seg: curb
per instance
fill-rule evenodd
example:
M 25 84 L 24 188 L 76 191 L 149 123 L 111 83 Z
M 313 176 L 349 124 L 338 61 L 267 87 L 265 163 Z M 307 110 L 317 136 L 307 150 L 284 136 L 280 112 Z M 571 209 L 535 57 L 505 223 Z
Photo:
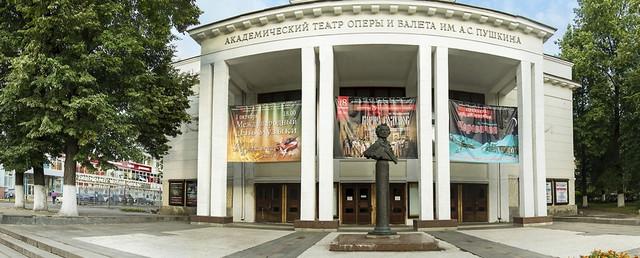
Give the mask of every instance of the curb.
M 24 215 L 0 215 L 0 224 L 31 225 L 60 225 L 83 224 L 115 224 L 138 223 L 167 222 L 189 222 L 189 218 L 185 216 L 84 216 L 74 217 L 52 216 Z
M 606 224 L 623 225 L 640 226 L 640 220 L 636 219 L 620 219 L 612 218 L 592 217 L 554 217 L 554 221 L 565 222 L 572 222 L 587 223 Z

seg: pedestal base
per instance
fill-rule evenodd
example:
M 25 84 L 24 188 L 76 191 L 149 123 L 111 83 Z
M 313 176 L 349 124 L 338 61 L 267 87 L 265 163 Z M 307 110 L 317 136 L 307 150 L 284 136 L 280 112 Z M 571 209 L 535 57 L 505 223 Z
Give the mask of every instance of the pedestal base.
M 400 238 L 400 235 L 397 234 L 385 235 L 367 234 L 366 237 L 368 239 L 396 239 Z
M 330 251 L 392 251 L 396 252 L 411 251 L 438 251 L 442 250 L 438 246 L 437 240 L 423 233 L 413 233 L 411 234 L 403 234 L 388 236 L 379 236 L 371 237 L 370 235 L 360 234 L 342 234 L 335 238 L 330 245 Z
M 392 231 L 391 230 L 389 227 L 385 227 L 381 228 L 376 227 L 375 229 L 367 234 L 370 236 L 382 236 L 382 237 L 386 236 L 390 236 L 397 235 L 397 233 Z

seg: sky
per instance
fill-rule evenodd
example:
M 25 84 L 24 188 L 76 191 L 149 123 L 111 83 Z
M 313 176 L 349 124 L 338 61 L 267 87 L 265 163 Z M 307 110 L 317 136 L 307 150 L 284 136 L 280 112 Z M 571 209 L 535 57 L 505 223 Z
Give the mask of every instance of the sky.
M 501 11 L 529 18 L 543 23 L 556 28 L 557 30 L 556 34 L 545 43 L 545 53 L 554 55 L 559 53 L 559 48 L 555 42 L 564 35 L 568 24 L 572 22 L 574 17 L 573 9 L 577 7 L 577 0 L 528 0 L 524 1 L 520 0 L 457 0 L 457 2 Z M 259 10 L 271 7 L 288 4 L 289 0 L 197 0 L 198 5 L 204 13 L 200 16 L 200 23 L 205 24 L 253 11 Z M 187 35 L 178 34 L 180 39 L 173 43 L 177 46 L 176 60 L 179 60 L 199 55 L 200 49 L 198 44 Z

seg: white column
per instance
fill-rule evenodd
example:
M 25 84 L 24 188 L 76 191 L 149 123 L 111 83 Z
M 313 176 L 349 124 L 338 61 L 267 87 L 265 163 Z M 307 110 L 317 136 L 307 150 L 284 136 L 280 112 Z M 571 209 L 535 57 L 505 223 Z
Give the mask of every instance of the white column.
M 211 216 L 216 217 L 227 217 L 227 211 L 227 144 L 229 101 L 229 71 L 228 66 L 225 61 L 219 61 L 214 64 L 213 71 L 213 93 L 212 138 L 210 142 L 212 146 L 211 169 Z
M 449 94 L 448 47 L 437 46 L 435 54 L 435 96 L 436 130 L 436 171 L 435 175 L 436 185 L 436 211 L 438 220 L 451 220 L 450 203 L 450 170 L 449 147 Z
M 432 55 L 431 46 L 425 45 L 420 45 L 418 52 L 418 115 L 419 155 L 419 166 L 420 170 L 419 179 L 420 207 L 420 220 L 434 220 L 433 203 L 433 147 L 432 108 L 432 96 L 431 92 L 432 86 Z
M 545 146 L 545 123 L 544 119 L 545 113 L 545 105 L 544 101 L 545 97 L 544 92 L 544 84 L 542 64 L 542 59 L 538 62 L 534 63 L 533 72 L 532 70 L 533 80 L 532 94 L 533 102 L 533 143 L 534 149 L 533 154 L 534 162 L 533 166 L 534 170 L 535 190 L 535 216 L 547 216 L 546 189 L 546 159 L 545 155 L 546 151 Z
M 489 222 L 497 222 L 500 215 L 499 213 L 500 197 L 499 186 L 500 188 L 499 169 L 499 164 L 495 163 L 488 163 L 487 166 L 488 177 L 489 183 L 488 190 L 488 212 Z
M 315 169 L 316 157 L 316 71 L 315 52 L 313 47 L 306 47 L 301 49 L 302 69 L 302 107 L 301 114 L 302 118 L 301 157 L 301 191 L 300 202 L 301 208 L 300 219 L 304 221 L 311 221 L 315 220 L 316 197 L 316 171 Z
M 333 46 L 326 45 L 319 48 L 320 77 L 319 94 L 319 110 L 323 111 L 318 113 L 318 142 L 324 144 L 319 144 L 318 148 L 319 194 L 319 221 L 329 221 L 333 220 L 333 211 L 334 207 L 333 190 L 334 162 L 333 163 L 334 121 L 335 114 L 334 99 L 334 63 Z
M 198 149 L 197 172 L 198 183 L 197 184 L 197 216 L 210 216 L 210 201 L 211 187 L 210 183 L 211 175 L 211 137 L 212 129 L 211 125 L 212 103 L 212 68 L 211 64 L 202 64 L 200 72 L 199 101 L 198 122 Z
M 232 183 L 232 187 L 233 195 L 232 193 L 233 203 L 233 208 L 232 213 L 233 221 L 236 222 L 242 221 L 244 213 L 243 212 L 245 208 L 244 203 L 244 198 L 243 194 L 244 186 L 243 173 L 245 172 L 243 168 L 243 163 L 233 163 L 231 167 L 232 168 L 230 173 L 233 175 Z
M 499 176 L 500 180 L 499 193 L 500 202 L 499 215 L 502 222 L 510 222 L 509 197 L 510 193 L 509 184 L 509 173 L 501 169 L 502 165 L 499 165 Z
M 531 83 L 532 85 L 531 63 L 527 61 L 521 61 L 517 73 L 518 111 L 518 122 L 519 162 L 519 217 L 533 217 L 535 213 L 534 208 L 534 188 L 533 163 L 532 118 L 532 101 Z

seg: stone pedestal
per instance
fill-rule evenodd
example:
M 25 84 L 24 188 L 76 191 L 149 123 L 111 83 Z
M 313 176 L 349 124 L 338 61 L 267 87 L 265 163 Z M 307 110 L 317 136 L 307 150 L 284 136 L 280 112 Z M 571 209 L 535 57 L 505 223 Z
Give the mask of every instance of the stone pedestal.
M 375 178 L 376 180 L 376 223 L 375 227 L 373 231 L 369 232 L 369 235 L 385 236 L 390 235 L 395 235 L 396 233 L 391 230 L 389 224 L 390 219 L 389 214 L 389 162 L 385 160 L 376 160 L 376 174 Z
M 409 234 L 402 234 L 386 236 L 376 236 L 361 234 L 342 234 L 335 238 L 330 245 L 330 251 L 348 251 L 352 252 L 357 251 L 392 251 L 396 252 L 413 251 L 440 251 L 437 240 L 423 233 L 413 233 Z

